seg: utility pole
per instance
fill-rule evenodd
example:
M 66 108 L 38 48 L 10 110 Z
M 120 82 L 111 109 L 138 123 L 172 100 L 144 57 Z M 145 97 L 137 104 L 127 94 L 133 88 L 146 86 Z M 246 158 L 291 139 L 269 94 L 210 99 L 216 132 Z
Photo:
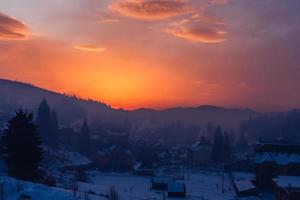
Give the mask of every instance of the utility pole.
M 222 169 L 223 167 L 222 172 L 223 170 L 222 177 L 222 193 L 226 192 L 225 191 L 224 186 L 224 182 L 225 176 L 224 178 L 225 174 L 225 166 L 223 162 L 222 164 Z
M 163 200 L 165 200 L 165 187 L 166 189 L 165 185 L 164 180 L 163 183 Z

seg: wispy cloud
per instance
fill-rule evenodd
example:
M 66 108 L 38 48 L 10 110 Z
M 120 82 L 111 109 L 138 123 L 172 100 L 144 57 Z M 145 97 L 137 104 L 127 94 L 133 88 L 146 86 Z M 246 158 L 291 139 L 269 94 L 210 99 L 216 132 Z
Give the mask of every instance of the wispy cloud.
M 75 49 L 84 51 L 95 52 L 102 52 L 106 50 L 105 48 L 96 46 L 94 45 L 78 45 L 74 46 Z
M 103 24 L 116 23 L 120 22 L 120 20 L 119 19 L 109 18 L 104 18 L 97 20 L 98 25 L 99 24 Z
M 225 35 L 226 37 L 225 25 L 217 19 L 209 18 L 208 17 L 196 14 L 197 15 L 194 15 L 189 18 L 178 21 L 174 23 L 169 27 L 165 29 L 165 32 L 176 37 L 188 40 L 193 42 L 212 43 L 218 43 L 222 42 L 226 40 Z
M 27 26 L 22 22 L 5 14 L 1 13 L 0 14 L 0 40 L 23 40 L 27 38 L 29 34 L 27 31 Z
M 220 4 L 220 5 L 229 3 L 230 0 L 210 0 L 210 3 L 213 4 Z
M 194 10 L 187 5 L 186 1 L 182 0 L 119 0 L 108 7 L 113 12 L 123 16 L 140 19 L 147 20 L 161 20 L 180 15 L 192 12 Z

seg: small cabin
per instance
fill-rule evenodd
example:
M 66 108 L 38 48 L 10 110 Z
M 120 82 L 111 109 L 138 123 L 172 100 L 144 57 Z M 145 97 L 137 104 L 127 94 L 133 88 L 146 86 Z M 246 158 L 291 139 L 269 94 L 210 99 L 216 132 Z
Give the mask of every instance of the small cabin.
M 276 178 L 273 178 L 274 190 L 276 200 L 299 200 L 300 198 L 300 177 L 298 176 L 280 176 Z
M 174 183 L 168 183 L 167 185 L 167 189 L 168 197 L 177 198 L 185 198 L 186 194 L 186 187 L 184 183 L 178 183 L 172 182 Z
M 272 144 L 262 144 L 257 147 L 256 152 L 255 164 L 256 166 L 256 183 L 258 187 L 263 189 L 268 188 L 270 189 L 270 186 L 272 186 L 272 179 L 278 176 L 284 175 L 287 176 L 300 176 L 300 145 L 294 145 Z
M 234 182 L 233 180 L 235 190 L 238 196 L 242 197 L 249 196 L 255 196 L 259 194 L 259 193 L 255 185 L 249 180 L 235 180 Z
M 133 170 L 135 175 L 142 176 L 146 176 L 153 177 L 155 174 L 155 170 L 152 168 L 147 168 L 143 167 L 142 163 L 137 163 L 137 164 L 133 166 Z
M 174 180 L 170 177 L 155 177 L 151 179 L 151 189 L 154 190 L 166 190 L 167 188 L 167 186 L 168 184 L 173 182 Z

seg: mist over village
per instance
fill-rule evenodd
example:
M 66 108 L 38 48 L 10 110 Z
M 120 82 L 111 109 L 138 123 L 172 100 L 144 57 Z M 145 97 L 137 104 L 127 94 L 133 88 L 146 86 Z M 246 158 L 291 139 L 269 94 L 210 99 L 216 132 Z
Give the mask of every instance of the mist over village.
M 271 0 L 87 0 L 1 0 L 0 5 L 0 200 L 235 200 L 300 200 L 300 91 L 298 86 L 300 82 L 300 0 L 275 1 Z

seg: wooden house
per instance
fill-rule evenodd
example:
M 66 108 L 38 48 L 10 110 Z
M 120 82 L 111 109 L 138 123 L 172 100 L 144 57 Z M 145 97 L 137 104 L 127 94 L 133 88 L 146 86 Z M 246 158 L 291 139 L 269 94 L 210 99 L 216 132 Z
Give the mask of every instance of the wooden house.
M 274 191 L 276 199 L 277 200 L 300 200 L 300 177 L 298 176 L 280 176 L 276 178 L 273 178 L 274 187 Z
M 177 198 L 185 198 L 186 194 L 186 187 L 184 183 L 178 183 L 172 182 L 174 183 L 168 183 L 167 185 L 167 189 L 168 197 Z
M 298 176 L 300 175 L 300 145 L 293 145 L 271 144 L 265 144 L 263 145 L 259 145 L 256 150 L 255 166 L 256 168 L 256 183 L 259 188 L 271 188 L 273 181 L 271 180 L 279 175 Z

